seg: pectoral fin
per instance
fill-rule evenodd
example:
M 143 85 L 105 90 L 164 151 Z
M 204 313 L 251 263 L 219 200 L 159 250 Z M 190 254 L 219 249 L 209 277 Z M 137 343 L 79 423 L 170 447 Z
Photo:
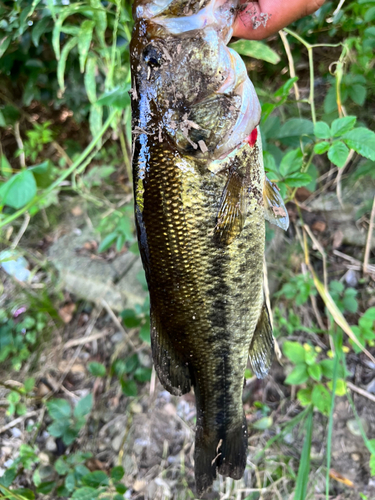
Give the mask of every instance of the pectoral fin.
M 272 364 L 274 353 L 274 342 L 271 323 L 270 322 L 269 314 L 265 303 L 262 308 L 249 350 L 250 363 L 255 374 L 258 378 L 264 378 L 267 374 Z
M 180 396 L 190 391 L 191 387 L 191 379 L 188 365 L 182 360 L 173 347 L 168 335 L 161 327 L 161 326 L 151 311 L 150 317 L 151 321 L 151 340 L 152 354 L 155 368 L 158 376 L 163 386 L 173 395 Z
M 214 234 L 215 241 L 220 245 L 225 246 L 230 244 L 241 232 L 244 224 L 246 211 L 246 193 L 245 178 L 243 174 L 239 173 L 237 169 L 233 168 L 229 172 L 227 181 L 223 191 L 215 225 Z
M 278 187 L 266 177 L 264 185 L 263 196 L 265 216 L 265 219 L 283 229 L 287 230 L 289 226 L 289 218 L 288 213 L 283 200 L 280 194 Z

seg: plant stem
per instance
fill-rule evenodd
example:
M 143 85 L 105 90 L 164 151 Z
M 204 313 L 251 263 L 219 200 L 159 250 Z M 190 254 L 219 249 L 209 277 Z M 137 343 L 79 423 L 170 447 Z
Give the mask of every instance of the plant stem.
M 2 221 L 0 223 L 0 229 L 16 219 L 24 213 L 34 206 L 56 188 L 59 187 L 60 183 L 72 174 L 85 160 L 93 150 L 104 134 L 110 125 L 118 110 L 116 109 L 111 113 L 95 138 L 90 143 L 75 162 L 48 187 L 41 194 L 36 196 L 30 202 L 20 209 L 7 217 Z

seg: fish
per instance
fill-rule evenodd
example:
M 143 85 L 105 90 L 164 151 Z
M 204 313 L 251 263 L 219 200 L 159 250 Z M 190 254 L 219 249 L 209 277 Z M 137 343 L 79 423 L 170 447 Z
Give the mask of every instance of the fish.
M 161 384 L 173 395 L 180 396 L 194 389 L 197 414 L 194 458 L 196 491 L 200 498 L 209 488 L 218 474 L 240 480 L 246 467 L 248 434 L 242 399 L 245 369 L 249 358 L 253 372 L 260 378 L 265 377 L 271 367 L 274 351 L 272 327 L 263 292 L 263 267 L 266 220 L 286 230 L 289 223 L 288 214 L 277 186 L 267 179 L 264 171 L 260 130 L 261 109 L 258 98 L 241 57 L 227 46 L 233 34 L 233 24 L 239 11 L 238 0 L 135 0 L 133 7 L 134 26 L 130 47 L 133 150 L 132 154 L 135 218 L 139 247 L 150 295 L 150 321 L 152 358 Z

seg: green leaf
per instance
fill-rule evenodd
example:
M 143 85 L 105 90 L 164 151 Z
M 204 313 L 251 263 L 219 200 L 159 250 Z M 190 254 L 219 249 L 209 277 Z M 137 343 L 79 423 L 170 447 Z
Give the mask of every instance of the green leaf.
M 130 95 L 129 97 L 130 84 L 128 84 L 124 87 L 118 87 L 101 95 L 96 104 L 103 106 L 103 105 L 112 106 L 120 109 L 124 109 L 130 106 Z
M 52 399 L 46 403 L 47 409 L 49 414 L 52 419 L 57 420 L 64 420 L 64 421 L 70 417 L 72 412 L 70 404 L 66 400 L 62 399 Z
M 96 470 L 98 471 L 91 472 L 88 474 L 82 477 L 82 483 L 87 486 L 90 486 L 95 488 L 100 486 L 103 485 L 108 485 L 109 483 L 109 479 L 107 475 L 104 471 Z
M 336 386 L 335 395 L 339 396 L 343 396 L 346 395 L 347 389 L 346 383 L 345 380 L 341 379 L 337 379 Z M 328 383 L 327 381 L 327 385 L 332 392 L 333 386 L 333 381 L 329 381 Z
M 282 349 L 285 356 L 291 361 L 295 364 L 304 363 L 305 361 L 305 350 L 303 346 L 297 342 L 285 341 L 283 344 Z
M 7 179 L 11 177 L 12 175 L 12 168 L 4 154 L 1 154 L 0 157 L 0 171 L 2 176 Z
M 134 309 L 124 309 L 120 314 L 121 317 L 126 327 L 130 328 L 134 328 L 140 325 L 141 321 Z
M 52 491 L 56 485 L 56 482 L 54 481 L 47 481 L 49 482 L 44 482 L 40 484 L 37 488 L 37 493 L 41 494 L 46 495 Z
M 311 402 L 312 396 L 312 392 L 311 388 L 308 388 L 304 389 L 300 389 L 297 393 L 297 398 L 300 402 L 302 406 L 307 406 L 312 403 Z
M 306 431 L 306 435 L 304 441 L 298 472 L 294 497 L 293 500 L 305 500 L 306 498 L 307 487 L 309 479 L 311 447 L 313 426 L 313 414 L 312 407 L 309 411 L 308 418 L 305 427 Z
M 96 500 L 99 495 L 100 491 L 97 489 L 90 487 L 85 486 L 76 490 L 73 494 L 71 498 L 73 500 Z
M 253 428 L 256 429 L 261 430 L 265 430 L 271 427 L 273 423 L 273 421 L 272 417 L 264 417 L 260 419 L 253 424 L 252 425 Z
M 45 188 L 49 186 L 53 181 L 53 166 L 52 161 L 48 159 L 42 163 L 31 167 L 30 166 L 28 170 L 32 172 L 36 181 L 38 187 Z
M 93 137 L 94 137 L 99 134 L 102 127 L 103 109 L 103 107 L 95 104 L 91 105 L 89 120 L 90 127 L 90 131 Z
M 274 93 L 274 97 L 281 97 L 285 99 L 287 98 L 289 94 L 291 89 L 292 89 L 294 84 L 298 81 L 298 77 L 294 77 L 289 79 Z
M 122 495 L 124 495 L 127 490 L 126 486 L 124 484 L 118 483 L 115 485 L 116 492 Z M 124 498 L 122 497 L 121 497 L 122 499 Z
M 290 187 L 300 187 L 308 185 L 312 180 L 312 178 L 309 174 L 301 172 L 295 172 L 289 176 L 285 179 L 285 183 Z
M 308 373 L 312 379 L 313 379 L 316 381 L 320 381 L 322 377 L 322 372 L 321 368 L 319 364 L 313 364 L 309 366 L 308 367 Z
M 68 446 L 72 444 L 76 439 L 78 435 L 78 431 L 72 428 L 68 427 L 65 431 L 62 437 L 63 442 Z
M 372 454 L 370 458 L 369 464 L 371 473 L 371 476 L 375 476 L 375 454 Z
M 79 400 L 75 408 L 74 409 L 74 416 L 77 418 L 83 417 L 89 414 L 92 408 L 93 404 L 93 397 L 91 393 Z
M 321 384 L 318 384 L 314 386 L 312 394 L 312 402 L 321 413 L 328 416 L 330 410 L 331 404 L 331 396 L 327 389 Z
M 99 246 L 98 251 L 100 253 L 105 251 L 110 248 L 115 241 L 116 241 L 118 234 L 117 232 L 113 232 L 109 234 L 108 234 L 101 242 Z
M 342 139 L 346 144 L 347 146 L 355 151 L 359 154 L 375 162 L 375 133 L 367 128 L 361 127 L 353 130 L 345 134 Z
M 125 473 L 124 470 L 125 469 L 121 466 L 116 466 L 111 469 L 111 474 L 110 472 L 111 478 L 115 481 L 120 481 L 123 477 Z
M 348 88 L 348 92 L 350 97 L 354 102 L 360 106 L 362 106 L 365 102 L 367 94 L 367 88 L 360 84 L 354 84 Z
M 64 92 L 65 90 L 64 77 L 66 64 L 68 56 L 71 50 L 76 46 L 78 41 L 77 37 L 73 37 L 65 44 L 61 53 L 61 56 L 58 62 L 57 71 L 57 78 L 61 91 Z
M 150 368 L 142 367 L 138 367 L 135 371 L 134 373 L 134 377 L 140 382 L 146 382 L 150 380 L 151 378 L 151 374 L 152 370 Z
M 288 376 L 285 381 L 285 384 L 292 385 L 299 385 L 305 383 L 308 379 L 309 377 L 306 364 L 302 363 L 304 364 L 297 364 L 293 370 Z
M 356 123 L 357 117 L 355 116 L 348 116 L 334 120 L 331 126 L 331 132 L 333 137 L 339 137 L 353 129 Z
M 315 123 L 314 129 L 314 133 L 317 138 L 322 139 L 327 139 L 331 138 L 331 131 L 329 125 L 325 122 L 319 121 Z
M 64 459 L 60 457 L 60 458 L 57 459 L 54 465 L 54 467 L 56 471 L 59 475 L 66 475 L 69 471 L 69 466 L 65 461 Z
M 302 153 L 300 149 L 295 149 L 288 152 L 282 159 L 279 170 L 282 177 L 287 177 L 290 173 L 298 171 L 302 168 L 303 160 Z
M 61 437 L 65 433 L 69 426 L 69 421 L 57 420 L 54 421 L 54 422 L 47 427 L 47 430 L 51 436 L 57 437 Z
M 285 122 L 282 126 L 278 134 L 277 133 L 277 138 L 301 137 L 303 135 L 312 135 L 314 132 L 314 126 L 312 121 L 306 119 L 298 118 L 292 118 Z
M 0 58 L 3 56 L 9 46 L 12 39 L 11 35 L 7 35 L 9 36 L 4 36 L 4 37 L 0 39 Z
M 95 77 L 97 65 L 97 61 L 96 56 L 90 53 L 87 60 L 86 69 L 84 76 L 84 82 L 87 95 L 89 100 L 92 105 L 97 101 L 96 88 L 96 81 Z
M 17 475 L 17 467 L 10 467 L 12 468 L 8 468 L 0 478 L 0 485 L 2 485 L 8 488 L 13 482 Z
M 78 39 L 78 46 L 80 69 L 81 73 L 84 73 L 85 65 L 92 38 L 93 30 L 95 24 L 94 21 L 86 20 L 82 24 L 79 32 Z
M 88 371 L 93 375 L 97 377 L 105 377 L 106 373 L 106 369 L 104 365 L 100 363 L 96 362 L 90 362 L 88 366 Z
M 134 380 L 126 380 L 121 382 L 122 391 L 126 396 L 133 397 L 137 396 L 138 391 L 137 390 L 137 386 Z
M 6 205 L 16 209 L 20 209 L 33 199 L 36 194 L 37 188 L 34 176 L 32 174 L 29 170 L 24 170 L 13 176 L 3 184 L 0 186 L 0 205 Z
M 66 489 L 70 492 L 74 490 L 75 486 L 75 476 L 73 472 L 71 472 L 66 476 L 65 481 L 65 485 Z
M 321 141 L 323 142 L 317 143 L 314 146 L 314 152 L 319 155 L 327 152 L 331 146 L 331 143 L 326 141 Z
M 277 64 L 280 60 L 280 56 L 272 49 L 266 44 L 259 41 L 251 40 L 240 40 L 236 42 L 229 45 L 230 48 L 234 50 L 241 55 L 254 58 L 256 59 L 263 60 L 272 64 Z
M 371 454 L 375 454 L 375 439 L 372 439 L 367 441 L 366 445 Z
M 31 35 L 32 42 L 34 43 L 35 47 L 38 47 L 40 38 L 47 30 L 47 28 L 50 23 L 51 19 L 49 16 L 45 16 L 36 23 L 33 28 Z
M 342 142 L 341 141 L 337 141 L 329 148 L 328 153 L 328 157 L 331 162 L 340 168 L 344 166 L 346 162 L 350 152 L 346 145 Z

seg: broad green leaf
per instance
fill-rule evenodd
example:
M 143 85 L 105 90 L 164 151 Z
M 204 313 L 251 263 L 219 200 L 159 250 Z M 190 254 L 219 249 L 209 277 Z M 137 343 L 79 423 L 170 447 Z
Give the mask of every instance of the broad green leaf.
M 0 485 L 2 485 L 8 488 L 13 482 L 17 475 L 17 467 L 13 467 L 6 469 L 4 473 L 0 478 Z
M 85 416 L 89 414 L 92 408 L 93 404 L 93 397 L 91 393 L 79 400 L 75 408 L 74 409 L 74 416 L 77 418 Z
M 4 178 L 9 179 L 12 175 L 12 168 L 5 155 L 1 153 L 0 158 L 0 168 L 1 174 Z
M 370 468 L 371 476 L 375 476 L 375 454 L 372 454 L 370 458 L 370 460 L 369 464 Z
M 307 367 L 305 363 L 301 363 L 301 364 L 296 365 L 292 372 L 289 374 L 285 381 L 285 384 L 290 385 L 299 385 L 304 383 L 308 380 L 309 376 L 307 371 Z
M 74 472 L 71 472 L 66 476 L 65 481 L 65 485 L 66 489 L 70 492 L 74 490 L 75 486 L 75 477 Z
M 367 94 L 367 88 L 360 84 L 354 84 L 348 88 L 349 95 L 352 100 L 357 104 L 362 107 L 365 102 Z
M 139 367 L 135 370 L 134 375 L 135 379 L 139 381 L 140 382 L 146 382 L 150 380 L 151 378 L 151 373 L 153 371 L 149 368 L 143 367 Z
M 291 361 L 295 364 L 304 363 L 305 361 L 305 350 L 303 346 L 297 342 L 285 341 L 283 344 L 282 349 L 285 356 Z
M 285 98 L 289 96 L 290 91 L 293 87 L 294 83 L 298 81 L 298 77 L 294 77 L 289 79 L 274 93 L 274 97 L 281 97 Z
M 0 205 L 6 205 L 15 209 L 20 209 L 33 199 L 37 191 L 37 187 L 34 176 L 32 174 L 29 170 L 24 170 L 9 178 L 0 188 Z
M 344 166 L 346 162 L 350 152 L 348 148 L 343 142 L 339 141 L 337 141 L 329 148 L 328 153 L 328 157 L 331 162 L 340 168 Z
M 72 444 L 76 439 L 78 436 L 78 431 L 70 427 L 68 428 L 67 428 L 62 436 L 62 439 L 65 445 L 66 444 L 68 446 Z
M 355 116 L 348 116 L 334 120 L 331 126 L 331 132 L 333 137 L 339 137 L 353 129 L 356 123 L 357 117 Z
M 106 374 L 106 369 L 104 365 L 100 363 L 96 362 L 90 362 L 88 366 L 88 371 L 93 375 L 97 377 L 104 377 Z
M 289 151 L 282 159 L 280 166 L 279 171 L 282 177 L 288 177 L 290 173 L 299 171 L 302 167 L 303 161 L 302 153 L 300 149 L 294 149 L 296 150 Z
M 32 172 L 36 181 L 38 187 L 45 188 L 49 186 L 53 181 L 53 166 L 52 162 L 48 159 L 42 163 L 31 167 L 30 166 L 28 170 Z
M 278 134 L 277 133 L 277 138 L 299 137 L 303 135 L 313 135 L 314 131 L 314 126 L 312 121 L 306 119 L 298 118 L 292 118 L 284 123 L 281 128 Z
M 347 388 L 345 380 L 341 379 L 337 379 L 336 385 L 336 389 L 335 394 L 338 396 L 343 396 L 346 394 L 347 390 Z M 331 381 L 330 380 L 327 384 L 327 385 L 332 392 L 333 386 L 333 382 Z
M 312 394 L 312 402 L 321 413 L 328 416 L 331 405 L 331 396 L 327 389 L 321 384 L 318 384 L 314 386 Z
M 55 420 L 54 422 L 47 427 L 47 429 L 50 435 L 56 437 L 60 437 L 64 435 L 69 426 L 69 421 L 67 420 Z
M 104 471 L 97 470 L 97 471 L 90 472 L 90 473 L 84 476 L 83 476 L 81 480 L 84 485 L 94 487 L 98 487 L 102 485 L 108 485 L 109 483 L 109 479 L 107 475 Z
M 343 136 L 342 139 L 346 144 L 350 148 L 357 152 L 359 154 L 375 162 L 375 133 L 367 128 L 361 127 L 350 131 Z
M 73 37 L 65 44 L 61 53 L 61 56 L 58 62 L 57 71 L 57 78 L 61 91 L 64 92 L 65 88 L 64 82 L 64 78 L 66 63 L 69 54 L 72 49 L 76 46 L 78 41 L 77 37 Z
M 99 253 L 106 251 L 109 247 L 110 248 L 117 238 L 118 234 L 117 232 L 112 232 L 103 239 L 100 244 L 98 250 Z
M 126 381 L 122 381 L 121 384 L 122 390 L 124 394 L 125 395 L 129 397 L 133 397 L 137 396 L 138 391 L 137 390 L 137 386 L 134 380 L 126 380 Z
M 52 399 L 46 403 L 47 408 L 48 412 L 52 419 L 57 420 L 64 420 L 64 421 L 70 417 L 72 412 L 70 404 L 66 400 L 62 399 Z
M 264 417 L 260 419 L 253 424 L 252 425 L 253 428 L 256 429 L 261 430 L 265 430 L 271 427 L 273 423 L 273 421 L 272 417 Z
M 91 53 L 89 53 L 86 66 L 86 70 L 84 76 L 84 82 L 86 91 L 89 101 L 93 104 L 97 101 L 96 89 L 96 82 L 95 77 L 97 65 L 97 60 L 95 56 Z
M 95 104 L 91 105 L 89 120 L 90 127 L 90 131 L 92 135 L 92 137 L 96 137 L 99 134 L 102 127 L 103 107 Z
M 312 394 L 312 390 L 309 388 L 305 388 L 307 389 L 300 389 L 297 393 L 297 398 L 300 402 L 302 406 L 306 406 L 310 404 L 311 404 Z
M 295 172 L 290 175 L 285 179 L 285 183 L 290 187 L 300 187 L 308 185 L 312 180 L 312 178 L 309 174 L 301 172 Z
M 90 0 L 90 5 L 94 8 L 93 15 L 94 13 L 95 30 L 101 43 L 102 47 L 106 47 L 105 34 L 107 26 L 107 16 L 106 11 L 103 6 L 100 0 Z
M 314 147 L 314 152 L 319 155 L 327 152 L 331 146 L 331 143 L 327 141 L 321 141 L 323 142 L 316 143 Z
M 263 60 L 272 64 L 277 64 L 280 60 L 280 56 L 272 49 L 269 46 L 262 42 L 254 40 L 240 40 L 228 46 L 234 50 L 241 55 L 258 59 Z
M 95 500 L 98 498 L 100 491 L 97 489 L 90 487 L 85 486 L 80 488 L 75 491 L 71 497 L 72 500 Z
M 86 20 L 82 23 L 78 38 L 78 46 L 80 69 L 81 73 L 84 73 L 85 65 L 92 38 L 94 25 L 95 25 L 94 21 Z
M 54 467 L 56 471 L 59 475 L 65 475 L 67 474 L 69 470 L 69 466 L 65 461 L 64 459 L 60 457 L 60 458 L 57 459 L 54 465 Z
M 125 473 L 124 470 L 125 469 L 121 466 L 116 466 L 111 469 L 111 474 L 110 472 L 111 478 L 115 481 L 120 481 L 123 477 Z
M 121 312 L 120 316 L 121 316 L 126 327 L 130 328 L 134 328 L 140 325 L 141 321 L 134 309 L 125 309 Z
M 37 488 L 37 493 L 40 494 L 46 495 L 52 491 L 55 487 L 56 486 L 56 482 L 54 481 L 49 481 L 47 482 L 42 482 Z
M 314 133 L 317 138 L 322 139 L 329 139 L 331 136 L 331 131 L 329 125 L 325 122 L 319 121 L 315 123 L 314 129 Z
M 312 379 L 313 379 L 316 381 L 320 381 L 322 376 L 322 372 L 321 368 L 319 364 L 313 364 L 309 366 L 308 367 L 308 373 Z
M 130 106 L 130 98 L 129 93 L 130 85 L 126 85 L 125 87 L 118 87 L 101 95 L 96 104 L 103 106 L 103 105 L 112 106 L 120 109 L 124 109 Z

